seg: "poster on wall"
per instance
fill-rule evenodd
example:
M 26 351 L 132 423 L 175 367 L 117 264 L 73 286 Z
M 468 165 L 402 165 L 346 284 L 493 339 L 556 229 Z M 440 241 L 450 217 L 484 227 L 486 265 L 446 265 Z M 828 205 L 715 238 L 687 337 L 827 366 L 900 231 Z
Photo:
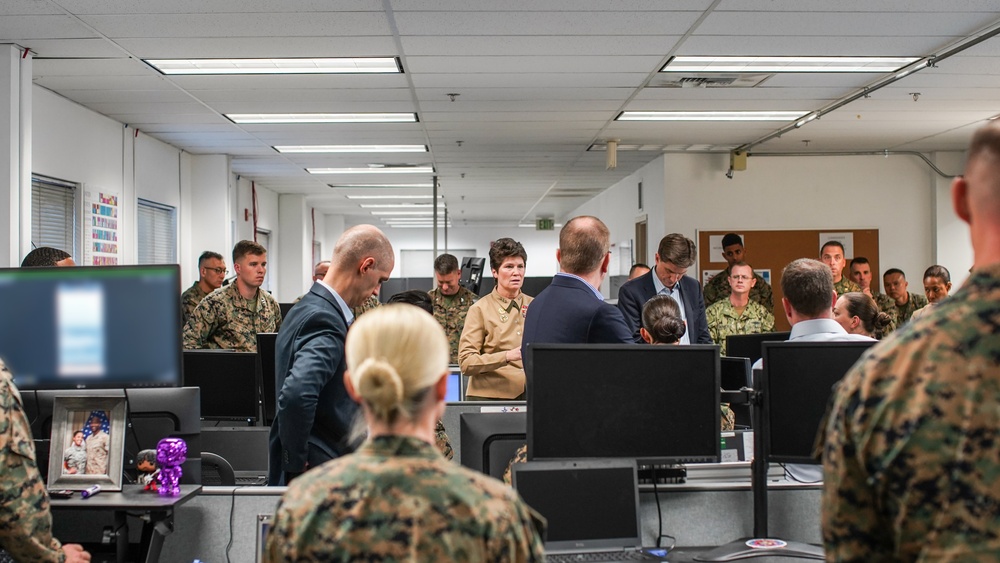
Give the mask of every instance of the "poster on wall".
M 87 187 L 84 193 L 84 260 L 86 265 L 119 265 L 121 256 L 120 247 L 120 193 L 97 188 Z

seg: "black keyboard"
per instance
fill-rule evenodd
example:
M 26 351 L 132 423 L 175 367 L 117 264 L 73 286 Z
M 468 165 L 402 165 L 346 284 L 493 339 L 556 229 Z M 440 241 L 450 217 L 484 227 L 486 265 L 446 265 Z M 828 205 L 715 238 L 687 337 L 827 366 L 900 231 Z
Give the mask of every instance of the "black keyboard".
M 546 556 L 546 561 L 550 563 L 600 562 L 631 561 L 657 561 L 660 560 L 641 551 L 630 550 L 628 551 L 593 552 L 570 554 L 555 554 Z
M 262 475 L 260 476 L 246 476 L 248 477 L 240 476 L 236 477 L 235 482 L 236 486 L 267 486 L 267 477 Z

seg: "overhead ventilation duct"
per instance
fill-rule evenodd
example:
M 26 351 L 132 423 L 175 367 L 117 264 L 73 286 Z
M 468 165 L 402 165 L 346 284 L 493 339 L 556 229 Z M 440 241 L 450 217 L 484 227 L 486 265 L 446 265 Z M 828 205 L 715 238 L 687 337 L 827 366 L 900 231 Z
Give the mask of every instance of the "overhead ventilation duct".
M 774 75 L 773 74 L 759 73 L 740 74 L 736 73 L 688 73 L 682 74 L 658 73 L 651 81 L 647 87 L 656 88 L 750 88 L 758 86 Z

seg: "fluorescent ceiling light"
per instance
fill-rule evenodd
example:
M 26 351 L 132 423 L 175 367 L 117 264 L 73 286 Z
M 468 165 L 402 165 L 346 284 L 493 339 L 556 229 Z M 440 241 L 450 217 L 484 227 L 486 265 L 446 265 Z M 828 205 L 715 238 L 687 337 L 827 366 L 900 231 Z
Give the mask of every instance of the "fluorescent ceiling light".
M 393 208 L 402 209 L 425 208 L 432 208 L 434 207 L 433 203 L 427 202 L 429 203 L 407 203 L 385 204 L 358 204 L 362 208 Z M 443 209 L 446 205 L 442 202 L 438 202 L 436 207 Z
M 434 228 L 433 224 L 389 224 L 388 226 L 392 228 Z M 449 227 L 453 226 L 450 223 L 446 225 L 439 223 L 438 227 Z
M 417 122 L 417 115 L 411 111 L 402 113 L 287 113 L 265 114 L 223 114 L 230 120 L 239 124 L 268 124 L 291 123 L 394 123 Z
M 164 74 L 171 75 L 211 75 L 234 74 L 294 74 L 401 73 L 402 69 L 396 57 L 343 57 L 341 58 L 274 58 L 250 59 L 146 59 L 145 62 Z
M 419 152 L 423 153 L 428 152 L 427 145 L 311 145 L 305 146 L 274 146 L 273 148 L 280 153 L 376 153 L 383 152 L 400 153 L 404 152 L 408 153 Z
M 357 200 L 374 200 L 387 199 L 392 200 L 396 199 L 400 200 L 409 199 L 431 199 L 435 196 L 427 194 L 418 194 L 416 195 L 345 195 L 346 199 Z M 436 199 L 443 199 L 443 195 L 438 195 Z
M 371 166 L 364 168 L 353 167 L 343 168 L 306 168 L 307 172 L 314 174 L 388 174 L 415 173 L 432 174 L 434 171 L 433 167 L 428 165 L 413 166 Z
M 418 215 L 422 215 L 433 216 L 436 212 L 432 210 L 427 210 L 425 211 L 375 211 L 371 212 L 372 215 L 377 216 L 395 216 Z
M 624 111 L 615 120 L 620 121 L 792 121 L 808 112 L 800 111 Z
M 846 72 L 869 73 L 886 73 L 895 71 L 920 59 L 916 57 L 803 57 L 781 56 L 678 56 L 673 58 L 659 71 L 667 73 L 685 72 L 692 73 L 750 73 L 754 72 L 781 73 L 841 73 Z
M 337 189 L 345 188 L 372 189 L 410 188 L 433 188 L 433 183 L 412 183 L 390 184 L 382 184 L 328 184 L 329 187 Z

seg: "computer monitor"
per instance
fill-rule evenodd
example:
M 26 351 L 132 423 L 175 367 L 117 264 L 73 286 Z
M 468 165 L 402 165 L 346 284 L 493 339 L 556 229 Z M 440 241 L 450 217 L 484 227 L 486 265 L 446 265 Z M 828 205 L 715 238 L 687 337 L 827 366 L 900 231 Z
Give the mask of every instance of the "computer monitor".
M 751 370 L 751 363 L 748 358 L 736 357 L 721 357 L 720 361 L 722 390 L 731 391 L 738 391 L 745 387 L 752 387 Z M 750 404 L 737 404 L 731 403 L 730 408 L 734 413 L 736 429 L 751 427 Z
M 479 257 L 463 257 L 461 265 L 461 274 L 459 284 L 478 295 L 485 266 L 485 258 Z
M 839 381 L 875 341 L 846 341 L 837 342 L 768 342 L 763 345 L 763 368 L 758 386 L 763 396 L 763 413 L 767 430 L 765 434 L 765 445 L 768 461 L 783 463 L 817 463 L 813 454 L 820 423 L 827 409 L 833 385 Z
M 669 346 L 630 345 L 532 344 L 528 346 L 527 383 L 528 426 L 528 459 L 609 458 L 634 458 L 642 463 L 718 462 L 720 458 L 720 370 L 719 347 L 711 345 Z
M 238 421 L 252 423 L 258 419 L 259 413 L 257 366 L 258 360 L 256 353 L 227 350 L 185 350 L 183 355 L 184 363 L 184 386 L 201 388 L 201 420 L 216 421 Z
M 261 401 L 263 412 L 263 422 L 267 427 L 272 424 L 276 414 L 276 395 L 275 350 L 277 333 L 258 333 L 256 338 L 257 348 L 258 367 L 261 378 L 260 384 L 261 388 Z
M 768 342 L 787 341 L 791 332 L 772 332 L 770 333 L 764 333 L 741 335 L 731 335 L 726 338 L 726 355 L 730 357 L 738 357 L 749 358 L 752 364 L 761 358 L 761 346 L 763 342 Z
M 282 319 L 286 318 L 291 309 L 296 303 L 292 302 L 284 302 L 279 304 L 279 310 L 281 314 Z
M 463 376 L 458 365 L 449 365 L 448 380 L 445 402 L 458 402 L 464 400 L 465 394 Z
M 460 417 L 460 460 L 462 465 L 500 479 L 517 449 L 526 443 L 526 431 L 527 419 L 525 413 L 462 413 Z
M 20 390 L 179 386 L 181 375 L 180 279 L 178 265 L 150 265 L 146 266 L 106 266 L 0 269 L 0 302 L 5 305 L 0 319 L 0 353 Z

